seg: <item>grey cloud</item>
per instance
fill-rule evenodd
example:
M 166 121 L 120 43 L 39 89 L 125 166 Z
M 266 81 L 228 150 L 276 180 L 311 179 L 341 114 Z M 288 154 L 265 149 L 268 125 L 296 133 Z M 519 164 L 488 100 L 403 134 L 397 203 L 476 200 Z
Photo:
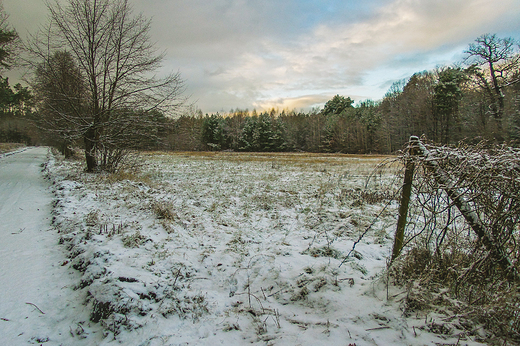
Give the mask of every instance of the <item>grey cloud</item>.
M 237 107 L 250 108 L 270 104 L 289 105 L 311 104 L 321 97 L 344 93 L 361 98 L 381 98 L 386 91 L 384 87 L 392 81 L 458 58 L 456 52 L 463 49 L 482 33 L 507 31 L 520 37 L 520 2 L 516 0 L 407 0 L 375 0 L 359 2 L 344 1 L 278 0 L 130 0 L 136 11 L 152 18 L 152 40 L 157 42 L 158 49 L 167 53 L 162 71 L 179 71 L 187 81 L 188 92 L 204 111 L 226 110 Z M 46 12 L 42 0 L 4 0 L 4 4 L 19 32 L 36 30 L 32 23 L 45 21 Z
M 9 15 L 8 23 L 15 28 L 20 36 L 24 39 L 29 34 L 34 34 L 45 21 L 47 16 L 47 9 L 44 2 L 41 0 L 4 0 L 2 1 L 5 12 Z
M 209 77 L 213 77 L 221 75 L 227 72 L 226 71 L 223 67 L 218 67 L 218 68 L 212 71 L 210 71 L 206 69 L 204 69 L 204 75 Z

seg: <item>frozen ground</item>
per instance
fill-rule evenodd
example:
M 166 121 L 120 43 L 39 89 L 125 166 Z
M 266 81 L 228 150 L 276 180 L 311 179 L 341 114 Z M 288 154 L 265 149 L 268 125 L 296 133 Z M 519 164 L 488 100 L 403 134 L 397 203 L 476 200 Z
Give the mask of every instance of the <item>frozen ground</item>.
M 21 344 L 40 341 L 47 345 L 247 345 L 478 345 L 454 328 L 441 328 L 449 316 L 418 311 L 404 316 L 401 307 L 406 292 L 385 284 L 384 270 L 395 230 L 397 202 L 394 198 L 398 185 L 390 168 L 373 171 L 382 158 L 289 154 L 270 155 L 225 153 L 209 154 L 192 153 L 150 154 L 141 158 L 142 168 L 135 174 L 93 175 L 82 173 L 80 161 L 65 161 L 51 156 L 45 169 L 53 195 L 44 189 L 37 172 L 44 153 L 38 148 L 39 162 L 32 165 L 41 195 L 39 207 L 26 208 L 19 220 L 27 220 L 41 210 L 42 219 L 36 222 L 31 234 L 17 225 L 1 228 L 1 251 L 11 269 L 2 269 L 2 293 L 12 289 L 3 275 L 20 287 L 34 280 L 26 298 L 13 293 L 2 298 L 0 309 L 0 336 L 7 332 Z M 0 172 L 9 171 L 6 161 L 23 154 L 16 154 L 0 161 Z M 19 302 L 8 310 L 2 307 L 11 301 Z M 17 246 L 30 254 L 16 255 Z M 26 260 L 33 269 L 20 268 Z M 13 242 L 6 250 L 4 238 Z M 37 305 L 44 314 L 26 301 Z M 48 224 L 49 210 L 53 219 Z
M 76 322 L 88 318 L 88 312 L 78 297 L 79 292 L 72 289 L 78 279 L 78 275 L 75 271 L 60 265 L 67 260 L 63 247 L 57 246 L 59 236 L 51 226 L 50 220 L 51 204 L 53 197 L 48 184 L 44 179 L 41 172 L 43 163 L 47 161 L 48 148 L 30 148 L 0 157 L 0 319 L 0 345 L 10 345 L 41 344 L 51 339 L 55 345 L 70 339 L 69 328 Z

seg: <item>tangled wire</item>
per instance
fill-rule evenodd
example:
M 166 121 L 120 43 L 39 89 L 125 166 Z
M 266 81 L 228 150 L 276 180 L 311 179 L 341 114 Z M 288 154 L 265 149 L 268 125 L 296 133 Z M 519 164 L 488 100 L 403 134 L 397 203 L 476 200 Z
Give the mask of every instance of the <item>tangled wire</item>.
M 431 306 L 431 292 L 445 292 L 443 298 L 435 302 L 450 306 L 451 312 L 457 315 L 469 334 L 483 327 L 487 333 L 485 339 L 499 338 L 520 341 L 520 282 L 518 274 L 520 270 L 520 226 L 520 149 L 481 143 L 473 146 L 462 144 L 455 148 L 424 145 L 426 155 L 418 155 L 409 149 L 401 158 L 405 163 L 413 160 L 415 164 L 412 195 L 402 255 L 392 265 L 389 272 L 396 285 L 405 285 L 414 291 L 406 306 L 409 310 L 417 306 L 420 297 Z

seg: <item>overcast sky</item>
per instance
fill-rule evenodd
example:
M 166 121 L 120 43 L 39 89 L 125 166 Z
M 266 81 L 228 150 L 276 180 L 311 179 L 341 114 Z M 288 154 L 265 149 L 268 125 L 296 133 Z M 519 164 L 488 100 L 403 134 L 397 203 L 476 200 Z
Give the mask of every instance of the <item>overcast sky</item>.
M 460 62 L 468 45 L 483 33 L 495 33 L 502 37 L 520 38 L 520 0 L 252 0 L 130 0 L 136 12 L 141 12 L 152 19 L 152 38 L 160 50 L 166 51 L 163 72 L 179 71 L 187 84 L 187 94 L 204 113 L 230 110 L 235 108 L 260 110 L 272 107 L 298 109 L 319 106 L 337 94 L 348 96 L 357 101 L 367 99 L 380 100 L 394 81 L 409 77 L 414 73 Z M 9 17 L 9 21 L 22 37 L 34 32 L 46 21 L 47 11 L 43 0 L 1 0 Z

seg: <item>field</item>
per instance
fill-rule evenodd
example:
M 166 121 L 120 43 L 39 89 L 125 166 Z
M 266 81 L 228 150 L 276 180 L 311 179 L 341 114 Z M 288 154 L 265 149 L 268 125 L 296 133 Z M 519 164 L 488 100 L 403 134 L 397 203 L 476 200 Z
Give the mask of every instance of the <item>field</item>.
M 130 172 L 96 175 L 82 173 L 82 161 L 65 161 L 56 156 L 47 165 L 46 174 L 52 182 L 55 195 L 53 223 L 60 233 L 63 246 L 67 249 L 70 260 L 63 264 L 82 273 L 77 285 L 90 312 L 90 321 L 76 321 L 70 332 L 79 340 L 98 344 L 173 345 L 257 344 L 276 345 L 395 345 L 478 344 L 452 330 L 448 333 L 435 333 L 427 326 L 442 324 L 443 315 L 417 313 L 404 317 L 401 309 L 406 290 L 387 285 L 385 270 L 393 242 L 397 215 L 401 165 L 393 157 L 309 154 L 179 153 L 151 152 L 137 157 L 138 168 Z

